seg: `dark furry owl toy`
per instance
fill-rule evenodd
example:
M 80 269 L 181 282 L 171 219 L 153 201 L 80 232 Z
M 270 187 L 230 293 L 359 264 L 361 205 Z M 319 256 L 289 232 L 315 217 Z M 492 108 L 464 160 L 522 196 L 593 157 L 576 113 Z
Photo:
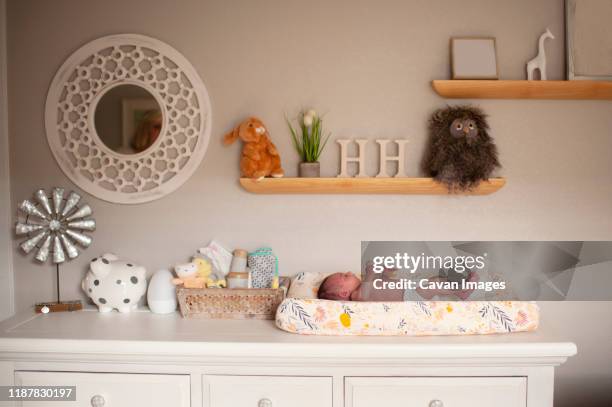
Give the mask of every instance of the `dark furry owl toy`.
M 486 115 L 478 108 L 470 106 L 449 106 L 435 111 L 429 122 L 429 138 L 423 163 L 424 172 L 429 176 L 448 186 L 449 190 L 453 192 L 470 190 L 478 185 L 481 181 L 489 178 L 495 169 L 500 167 L 497 150 L 492 138 L 488 135 L 489 127 L 486 120 Z

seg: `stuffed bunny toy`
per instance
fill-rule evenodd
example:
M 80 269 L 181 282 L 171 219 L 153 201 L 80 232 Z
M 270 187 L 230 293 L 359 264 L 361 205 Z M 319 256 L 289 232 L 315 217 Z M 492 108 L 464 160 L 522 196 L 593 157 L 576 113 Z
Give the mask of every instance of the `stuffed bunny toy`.
M 234 130 L 224 136 L 224 145 L 230 145 L 239 138 L 244 142 L 240 164 L 241 176 L 256 179 L 260 179 L 269 176 L 277 178 L 283 176 L 284 172 L 281 166 L 280 157 L 275 146 L 270 140 L 268 131 L 261 120 L 254 117 L 250 117 L 237 126 Z

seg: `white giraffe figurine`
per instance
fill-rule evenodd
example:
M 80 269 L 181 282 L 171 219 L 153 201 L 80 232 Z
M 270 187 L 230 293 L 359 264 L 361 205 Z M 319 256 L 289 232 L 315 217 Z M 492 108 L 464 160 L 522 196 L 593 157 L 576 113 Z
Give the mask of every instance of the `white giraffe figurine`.
M 541 35 L 539 39 L 538 52 L 537 56 L 531 60 L 527 64 L 527 80 L 533 80 L 534 73 L 537 68 L 540 72 L 540 80 L 547 80 L 546 69 L 546 58 L 544 44 L 547 38 L 553 39 L 555 38 L 548 28 L 545 32 Z

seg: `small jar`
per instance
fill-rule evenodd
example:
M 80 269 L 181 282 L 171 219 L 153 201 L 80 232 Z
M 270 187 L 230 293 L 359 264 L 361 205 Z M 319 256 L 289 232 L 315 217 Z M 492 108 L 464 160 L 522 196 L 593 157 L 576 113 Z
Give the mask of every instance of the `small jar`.
M 241 249 L 237 249 L 233 251 L 233 256 L 230 267 L 230 272 L 241 272 L 239 273 L 245 272 L 246 267 L 247 263 L 247 259 L 248 251 Z
M 228 288 L 249 288 L 248 284 L 249 278 L 249 274 L 246 272 L 229 272 L 226 277 Z

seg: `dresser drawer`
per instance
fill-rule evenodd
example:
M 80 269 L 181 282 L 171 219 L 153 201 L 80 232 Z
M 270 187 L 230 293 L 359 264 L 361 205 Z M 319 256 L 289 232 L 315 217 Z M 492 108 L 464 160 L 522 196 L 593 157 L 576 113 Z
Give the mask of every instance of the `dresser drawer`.
M 269 376 L 234 376 L 208 375 L 203 377 L 204 407 L 332 407 L 332 377 L 301 377 Z
M 159 407 L 190 407 L 190 380 L 188 375 L 127 374 L 98 373 L 47 372 L 15 371 L 15 384 L 26 386 L 76 386 L 76 401 L 70 402 L 59 402 L 55 401 L 41 402 L 28 401 L 22 404 L 27 407 L 48 406 L 57 407 L 62 406 L 95 407 L 101 405 L 91 401 L 93 397 L 99 396 L 96 400 L 104 402 L 103 407 L 132 407 L 136 406 Z
M 345 382 L 345 407 L 454 407 L 526 407 L 526 377 L 346 377 Z

